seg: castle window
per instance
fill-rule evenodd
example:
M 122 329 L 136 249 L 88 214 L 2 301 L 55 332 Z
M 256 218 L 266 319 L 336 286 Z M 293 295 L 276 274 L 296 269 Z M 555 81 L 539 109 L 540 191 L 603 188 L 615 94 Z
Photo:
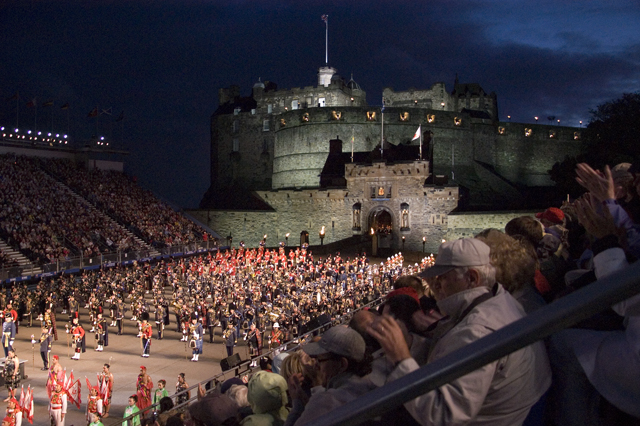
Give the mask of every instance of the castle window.
M 242 108 L 237 107 L 235 108 L 234 109 L 234 115 L 238 115 L 240 113 L 241 109 Z
M 237 133 L 239 130 L 239 124 L 238 120 L 234 120 L 232 124 L 232 129 L 234 133 Z
M 318 106 L 321 107 L 325 107 L 325 99 L 324 97 L 320 97 L 318 100 Z
M 239 152 L 239 139 L 235 138 L 233 140 L 232 147 L 232 151 L 235 152 Z
M 530 128 L 526 128 L 525 127 L 524 132 L 525 137 L 530 137 L 532 134 L 532 129 Z
M 270 122 L 267 118 L 267 120 L 263 120 L 263 131 L 270 131 Z
M 352 230 L 358 231 L 361 230 L 361 203 L 355 203 L 352 208 Z
M 252 115 L 256 115 L 256 110 L 254 107 L 252 110 L 251 108 L 251 113 Z
M 267 107 L 267 113 L 270 114 L 273 112 L 273 104 L 268 104 Z
M 268 144 L 266 139 L 263 139 L 262 152 L 264 153 L 268 153 Z
M 294 99 L 292 102 L 291 106 L 292 110 L 296 110 L 299 109 L 299 103 L 298 99 Z
M 286 120 L 283 118 L 281 118 L 280 121 L 280 126 L 281 128 L 286 126 Z

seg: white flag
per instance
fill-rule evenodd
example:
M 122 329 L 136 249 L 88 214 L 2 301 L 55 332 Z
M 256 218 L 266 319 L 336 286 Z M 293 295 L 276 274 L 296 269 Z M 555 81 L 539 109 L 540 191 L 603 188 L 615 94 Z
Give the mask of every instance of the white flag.
M 412 137 L 412 141 L 420 138 L 421 136 L 421 125 L 420 125 L 415 134 L 413 138 Z

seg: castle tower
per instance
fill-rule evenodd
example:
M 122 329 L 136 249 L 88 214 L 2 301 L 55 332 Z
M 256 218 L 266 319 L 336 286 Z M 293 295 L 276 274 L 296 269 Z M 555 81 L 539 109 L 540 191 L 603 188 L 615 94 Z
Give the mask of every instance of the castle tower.
M 327 87 L 331 84 L 331 80 L 333 76 L 336 72 L 337 70 L 332 67 L 327 66 L 323 67 L 320 67 L 318 73 L 318 87 L 321 86 Z

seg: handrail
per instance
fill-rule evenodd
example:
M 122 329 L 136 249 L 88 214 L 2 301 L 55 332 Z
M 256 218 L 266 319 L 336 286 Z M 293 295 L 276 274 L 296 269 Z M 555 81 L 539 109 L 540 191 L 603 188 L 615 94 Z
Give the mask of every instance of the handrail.
M 640 261 L 628 268 L 601 279 L 534 312 L 525 317 L 494 332 L 432 363 L 427 364 L 416 371 L 372 391 L 310 423 L 310 426 L 356 425 L 382 414 L 398 406 L 509 354 L 589 317 L 640 292 Z
M 158 250 L 154 248 L 150 249 L 126 251 L 117 250 L 117 251 L 104 252 L 97 256 L 89 258 L 82 256 L 76 256 L 57 261 L 53 263 L 48 263 L 40 265 L 36 263 L 29 263 L 14 267 L 0 269 L 0 284 L 6 281 L 17 281 L 21 278 L 26 277 L 33 277 L 30 275 L 24 275 L 22 271 L 29 269 L 41 269 L 42 273 L 34 275 L 36 278 L 40 276 L 47 276 L 74 269 L 113 263 L 120 263 L 149 258 L 151 251 L 158 251 L 161 255 L 153 257 L 156 258 L 187 252 L 203 252 L 216 251 L 220 249 L 216 240 L 209 240 L 171 246 Z M 19 275 L 11 274 L 10 271 L 20 269 Z
M 176 393 L 168 396 L 174 399 L 183 394 L 196 389 L 196 396 L 193 396 L 188 400 L 172 407 L 170 411 L 176 411 L 187 406 L 192 402 L 197 399 L 197 389 L 200 384 L 204 386 L 209 383 L 219 383 L 219 378 L 227 375 L 230 371 L 237 370 L 236 376 L 252 371 L 250 367 L 243 371 L 239 371 L 248 365 L 253 361 L 259 357 L 246 360 L 228 370 L 223 371 L 210 378 L 207 379 L 182 391 Z M 260 356 L 261 357 L 269 356 L 277 351 L 283 352 L 289 352 L 297 349 L 301 346 L 303 339 L 325 328 L 333 326 L 333 323 L 326 323 L 318 327 L 305 333 L 297 338 L 299 343 L 294 346 L 289 347 L 293 341 L 287 342 L 275 348 Z M 357 312 L 363 309 L 379 305 L 383 301 L 385 296 L 383 296 L 347 314 L 341 316 L 339 324 L 343 324 Z M 112 424 L 112 426 L 119 424 L 127 424 L 127 421 L 138 415 L 143 416 L 148 412 L 153 410 L 161 404 L 156 403 L 122 420 Z M 204 393 L 207 394 L 215 391 L 216 387 L 212 387 Z

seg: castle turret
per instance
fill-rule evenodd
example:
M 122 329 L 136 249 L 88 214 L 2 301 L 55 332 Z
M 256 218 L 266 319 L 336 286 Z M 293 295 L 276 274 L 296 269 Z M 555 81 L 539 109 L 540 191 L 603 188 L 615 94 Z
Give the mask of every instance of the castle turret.
M 336 72 L 337 70 L 336 69 L 332 67 L 327 66 L 325 67 L 320 67 L 318 73 L 318 86 L 322 86 L 327 87 L 331 84 L 331 80 L 333 76 Z

